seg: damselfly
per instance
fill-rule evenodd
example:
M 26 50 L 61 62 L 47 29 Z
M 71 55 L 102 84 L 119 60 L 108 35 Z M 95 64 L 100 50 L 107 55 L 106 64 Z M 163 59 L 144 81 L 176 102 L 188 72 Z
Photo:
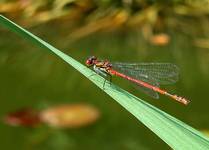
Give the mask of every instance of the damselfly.
M 99 60 L 94 56 L 90 56 L 86 61 L 86 65 L 90 67 L 93 66 L 94 71 L 99 74 L 105 77 L 108 76 L 112 77 L 113 76 L 117 76 L 125 79 L 130 81 L 136 85 L 141 90 L 152 97 L 158 99 L 159 97 L 158 93 L 168 96 L 177 101 L 185 105 L 187 105 L 190 101 L 185 98 L 178 96 L 174 94 L 171 94 L 165 90 L 161 89 L 160 86 L 161 85 L 171 84 L 176 82 L 178 80 L 179 70 L 177 66 L 173 64 L 169 63 L 119 63 L 110 63 L 109 61 L 105 60 Z

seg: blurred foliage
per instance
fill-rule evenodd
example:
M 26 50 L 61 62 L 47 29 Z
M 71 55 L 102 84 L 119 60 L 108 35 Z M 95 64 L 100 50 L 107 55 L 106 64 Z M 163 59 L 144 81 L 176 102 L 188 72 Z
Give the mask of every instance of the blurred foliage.
M 129 29 L 142 30 L 146 39 L 149 40 L 155 32 L 163 32 L 168 28 L 172 28 L 180 30 L 188 34 L 200 33 L 202 31 L 194 27 L 190 27 L 190 20 L 195 19 L 205 30 L 209 30 L 204 26 L 209 13 L 209 0 L 172 0 L 168 1 L 164 0 L 38 0 L 34 1 L 30 0 L 5 0 L 0 3 L 0 12 L 9 17 L 15 18 L 21 25 L 29 27 L 45 23 L 49 21 L 58 21 L 61 23 L 66 22 L 70 30 L 68 34 L 74 40 L 84 37 L 95 32 L 104 31 L 120 30 Z M 203 47 L 206 45 L 197 41 L 197 46 Z

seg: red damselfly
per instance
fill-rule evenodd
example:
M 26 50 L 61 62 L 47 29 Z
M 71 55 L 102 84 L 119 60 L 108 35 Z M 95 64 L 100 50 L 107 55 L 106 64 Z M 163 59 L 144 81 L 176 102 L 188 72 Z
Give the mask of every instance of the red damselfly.
M 185 105 L 187 105 L 190 101 L 185 98 L 178 96 L 174 94 L 171 94 L 165 90 L 161 89 L 160 86 L 161 85 L 171 84 L 176 82 L 178 80 L 179 70 L 177 66 L 173 64 L 169 63 L 116 63 L 110 63 L 109 61 L 105 60 L 99 60 L 94 56 L 90 56 L 86 61 L 86 65 L 90 67 L 93 66 L 94 71 L 99 74 L 105 77 L 108 76 L 112 77 L 113 76 L 118 76 L 125 79 L 130 81 L 136 85 L 141 90 L 152 97 L 157 99 L 159 97 L 158 93 L 168 96 L 177 101 Z

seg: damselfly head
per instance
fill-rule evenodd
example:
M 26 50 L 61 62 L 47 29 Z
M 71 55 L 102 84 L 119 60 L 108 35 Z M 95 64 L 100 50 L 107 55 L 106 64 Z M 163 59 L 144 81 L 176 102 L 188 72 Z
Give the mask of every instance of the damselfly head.
M 94 62 L 98 59 L 94 56 L 90 56 L 86 61 L 86 65 L 89 66 L 95 65 L 94 64 Z

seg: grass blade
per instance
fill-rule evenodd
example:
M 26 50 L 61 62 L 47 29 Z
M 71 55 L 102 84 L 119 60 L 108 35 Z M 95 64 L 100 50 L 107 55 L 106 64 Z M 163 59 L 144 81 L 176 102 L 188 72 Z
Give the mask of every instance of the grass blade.
M 177 119 L 164 112 L 142 100 L 122 89 L 113 84 L 109 85 L 107 81 L 104 91 L 125 108 L 132 114 L 140 121 L 157 135 L 171 147 L 174 149 L 187 149 L 204 150 L 209 149 L 209 138 L 205 136 L 198 131 Z M 10 30 L 17 33 L 17 34 L 41 47 L 49 50 L 54 53 L 66 62 L 72 66 L 94 83 L 100 88 L 102 89 L 104 78 L 98 75 L 90 76 L 95 73 L 88 68 L 62 52 L 46 42 L 42 40 L 28 31 L 17 25 L 0 14 L 0 23 Z

